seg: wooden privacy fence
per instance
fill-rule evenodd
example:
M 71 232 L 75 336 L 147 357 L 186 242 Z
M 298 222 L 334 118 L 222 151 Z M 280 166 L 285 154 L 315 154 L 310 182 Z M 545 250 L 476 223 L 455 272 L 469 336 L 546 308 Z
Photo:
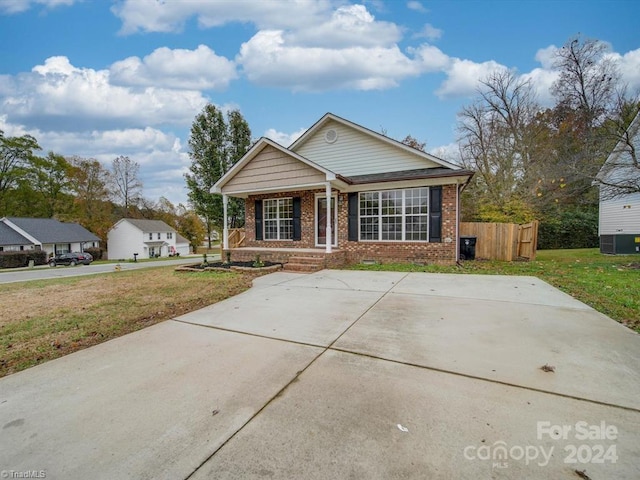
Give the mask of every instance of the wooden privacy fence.
M 460 236 L 476 236 L 475 259 L 513 261 L 518 259 L 531 260 L 535 259 L 537 244 L 538 220 L 522 225 L 514 224 L 494 223 L 460 222 Z

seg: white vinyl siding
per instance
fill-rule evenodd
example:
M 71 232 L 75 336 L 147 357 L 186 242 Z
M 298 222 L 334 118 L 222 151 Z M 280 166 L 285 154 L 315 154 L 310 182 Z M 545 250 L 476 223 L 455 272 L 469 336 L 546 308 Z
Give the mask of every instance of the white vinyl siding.
M 338 123 L 334 121 L 330 121 L 295 151 L 300 155 L 325 168 L 343 176 L 361 175 L 379 173 L 438 167 L 439 165 L 418 155 L 414 155 L 390 144 L 354 129 Z M 337 140 L 330 144 L 325 141 L 325 133 L 331 129 L 337 130 L 338 135 Z
M 428 241 L 428 187 L 420 188 L 363 192 L 359 193 L 359 238 L 363 241 Z
M 154 251 L 164 256 L 168 255 L 172 247 L 183 256 L 189 253 L 189 245 L 186 239 L 179 238 L 175 230 L 164 230 L 167 240 L 160 245 L 157 239 L 162 234 L 157 231 L 160 229 L 170 229 L 168 225 L 161 226 L 152 224 L 147 227 L 144 223 L 141 228 L 128 221 L 127 218 L 116 223 L 108 233 L 107 250 L 109 259 L 132 259 L 135 252 L 142 258 L 148 257 L 152 246 Z M 72 251 L 81 251 L 73 246 Z M 147 222 L 156 222 L 151 220 Z
M 608 200 L 601 200 L 600 204 L 599 219 L 599 234 L 604 235 L 627 234 L 640 234 L 640 193 L 636 193 Z

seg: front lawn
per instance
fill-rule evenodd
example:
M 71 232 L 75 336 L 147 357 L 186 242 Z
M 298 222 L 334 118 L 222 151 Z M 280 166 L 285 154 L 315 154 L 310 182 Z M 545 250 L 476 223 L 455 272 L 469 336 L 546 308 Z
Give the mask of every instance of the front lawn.
M 525 275 L 536 276 L 625 325 L 640 332 L 640 295 L 638 291 L 640 284 L 640 255 L 613 256 L 600 254 L 598 249 L 576 249 L 572 250 L 538 250 L 536 261 L 530 262 L 471 261 L 462 262 L 461 266 L 448 266 L 400 264 L 356 265 L 349 268 L 361 270 L 381 270 L 473 274 Z
M 189 274 L 174 272 L 175 266 L 77 277 L 0 285 L 0 377 L 111 339 L 203 307 L 240 293 L 250 287 L 252 277 L 233 273 L 206 272 Z

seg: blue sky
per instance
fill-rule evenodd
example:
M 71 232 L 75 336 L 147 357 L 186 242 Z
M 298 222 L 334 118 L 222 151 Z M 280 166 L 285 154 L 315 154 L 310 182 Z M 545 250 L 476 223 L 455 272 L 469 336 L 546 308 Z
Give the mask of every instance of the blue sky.
M 328 111 L 400 140 L 409 134 L 424 142 L 430 152 L 455 161 L 456 113 L 472 100 L 478 81 L 497 69 L 511 69 L 534 82 L 541 105 L 550 104 L 549 88 L 556 75 L 551 66 L 554 51 L 577 33 L 607 42 L 631 91 L 640 90 L 640 35 L 637 28 L 640 1 L 513 1 L 299 0 L 164 0 L 0 0 L 0 129 L 8 135 L 34 134 L 45 151 L 96 158 L 108 166 L 115 156 L 126 155 L 140 164 L 145 197 L 155 201 L 162 195 L 174 203 L 187 202 L 183 176 L 190 164 L 187 142 L 191 122 L 208 101 L 225 110 L 237 107 L 248 121 L 254 137 L 267 136 L 286 146 Z

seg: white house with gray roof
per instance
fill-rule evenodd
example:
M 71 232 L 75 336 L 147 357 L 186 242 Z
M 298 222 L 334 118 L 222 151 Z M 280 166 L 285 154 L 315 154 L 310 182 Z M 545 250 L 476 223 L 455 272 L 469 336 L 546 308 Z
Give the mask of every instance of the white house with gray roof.
M 123 259 L 132 259 L 135 255 L 141 258 L 167 257 L 168 256 L 189 254 L 189 241 L 181 236 L 171 227 L 164 222 L 159 220 L 134 219 L 125 218 L 118 221 L 109 231 L 107 237 L 108 258 L 116 260 Z
M 639 162 L 640 142 L 640 112 L 631 123 L 627 130 L 613 150 L 602 167 L 598 175 L 600 195 L 599 210 L 599 222 L 600 252 L 608 254 L 625 254 L 640 253 L 640 166 Z
M 2 217 L 0 221 L 0 251 L 43 250 L 50 254 L 59 254 L 71 252 L 83 252 L 86 248 L 99 246 L 100 239 L 88 230 L 76 223 L 61 222 L 55 219 L 43 218 Z

